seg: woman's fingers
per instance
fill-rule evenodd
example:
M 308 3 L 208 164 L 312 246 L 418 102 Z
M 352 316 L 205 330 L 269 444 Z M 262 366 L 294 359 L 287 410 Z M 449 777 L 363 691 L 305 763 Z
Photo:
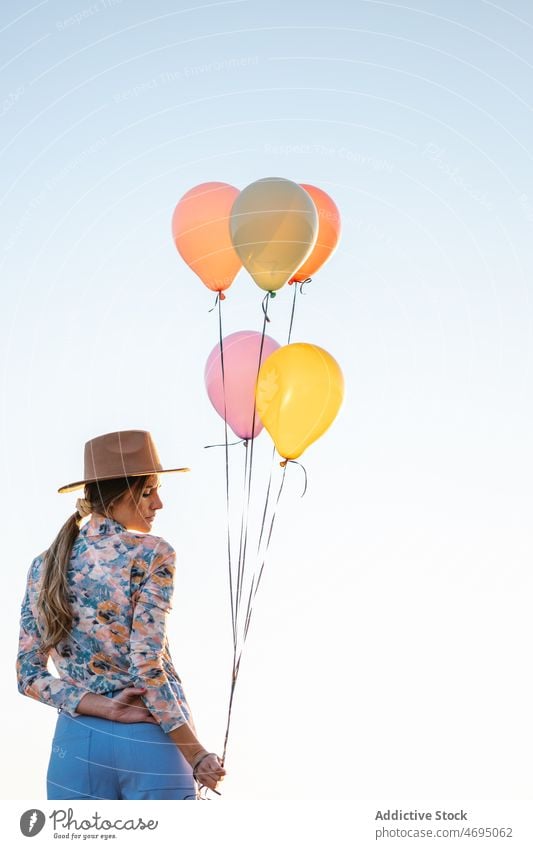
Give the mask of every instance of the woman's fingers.
M 224 768 L 221 765 L 218 757 L 214 755 L 210 755 L 203 760 L 199 769 L 209 772 L 217 773 L 221 771 L 225 772 Z
M 210 776 L 209 776 L 204 779 L 201 779 L 201 783 L 208 787 L 210 789 L 215 790 L 217 786 L 219 780 Z
M 218 756 L 212 755 L 203 760 L 197 771 L 197 776 L 199 781 L 210 789 L 215 790 L 218 782 L 222 780 L 226 774 L 226 770 L 220 763 Z

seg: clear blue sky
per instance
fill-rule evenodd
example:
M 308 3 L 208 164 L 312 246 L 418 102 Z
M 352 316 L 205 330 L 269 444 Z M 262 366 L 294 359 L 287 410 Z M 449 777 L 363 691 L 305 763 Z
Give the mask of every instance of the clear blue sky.
M 339 361 L 346 379 L 345 405 L 330 431 L 301 458 L 310 480 L 303 500 L 301 471 L 289 466 L 265 576 L 257 599 L 236 694 L 224 792 L 228 798 L 530 798 L 530 724 L 531 478 L 532 260 L 533 212 L 531 117 L 533 10 L 528 2 L 328 2 L 238 0 L 213 4 L 157 2 L 50 2 L 5 4 L 1 13 L 2 79 L 0 147 L 2 430 L 6 674 L 3 695 L 16 754 L 2 796 L 44 798 L 44 775 L 56 712 L 17 694 L 14 673 L 19 608 L 28 564 L 53 538 L 74 507 L 76 494 L 58 496 L 57 487 L 81 476 L 84 441 L 106 431 L 132 427 L 151 430 L 165 465 L 191 465 L 193 473 L 162 478 L 164 508 L 153 529 L 178 549 L 175 606 L 170 623 L 170 644 L 205 746 L 221 751 L 231 670 L 231 635 L 226 561 L 223 451 L 202 446 L 223 440 L 223 424 L 210 406 L 203 384 L 203 366 L 218 334 L 212 296 L 179 258 L 170 237 L 170 217 L 180 196 L 195 184 L 218 179 L 242 188 L 259 177 L 280 176 L 321 186 L 335 198 L 344 221 L 340 248 L 299 299 L 292 340 L 320 344 Z M 224 332 L 261 328 L 261 292 L 242 271 L 224 301 Z M 256 442 L 257 499 L 252 503 L 251 522 L 258 520 L 272 447 L 264 432 Z M 282 344 L 286 338 L 292 289 L 285 288 L 272 303 L 269 333 Z M 340 780 L 336 766 L 340 751 L 354 764 L 349 781 Z M 236 445 L 232 457 L 237 505 L 243 449 Z M 303 776 L 287 766 L 287 753 L 304 767 Z

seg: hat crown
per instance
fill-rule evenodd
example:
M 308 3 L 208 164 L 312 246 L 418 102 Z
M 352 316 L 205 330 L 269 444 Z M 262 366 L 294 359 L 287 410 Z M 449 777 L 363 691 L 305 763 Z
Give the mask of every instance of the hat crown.
M 149 432 L 138 430 L 110 432 L 90 440 L 85 444 L 84 473 L 85 479 L 108 477 L 112 476 L 123 477 L 145 473 L 154 473 L 162 469 L 157 450 Z
M 110 479 L 153 474 L 174 471 L 190 471 L 185 467 L 170 469 L 163 469 L 157 449 L 150 433 L 143 430 L 125 430 L 103 434 L 90 440 L 85 443 L 84 458 L 84 480 L 75 482 L 62 487 L 57 491 L 65 492 L 71 491 L 87 483 Z

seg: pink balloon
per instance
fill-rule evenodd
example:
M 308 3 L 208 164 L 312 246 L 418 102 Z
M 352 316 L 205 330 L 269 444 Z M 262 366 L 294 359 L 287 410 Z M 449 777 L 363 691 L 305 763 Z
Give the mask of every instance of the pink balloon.
M 224 419 L 224 394 L 225 394 L 226 420 L 233 431 L 240 438 L 249 439 L 258 435 L 264 429 L 256 410 L 254 421 L 255 392 L 258 370 L 260 366 L 259 357 L 261 351 L 261 364 L 274 351 L 281 346 L 273 339 L 265 334 L 261 350 L 261 333 L 253 331 L 240 331 L 229 335 L 222 340 L 224 363 L 224 377 L 225 393 L 223 388 L 220 343 L 215 346 L 207 359 L 204 375 L 208 396 L 216 411 Z M 252 435 L 252 421 L 254 426 Z

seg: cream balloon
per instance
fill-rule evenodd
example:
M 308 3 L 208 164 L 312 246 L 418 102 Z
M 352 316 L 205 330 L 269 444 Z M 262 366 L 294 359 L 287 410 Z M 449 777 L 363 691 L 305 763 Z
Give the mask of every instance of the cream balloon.
M 271 292 L 281 288 L 303 264 L 312 251 L 317 239 L 319 222 L 317 210 L 311 197 L 301 186 L 287 179 L 269 177 L 253 182 L 240 192 L 233 204 L 230 217 L 230 228 L 233 245 L 244 266 L 261 289 Z

